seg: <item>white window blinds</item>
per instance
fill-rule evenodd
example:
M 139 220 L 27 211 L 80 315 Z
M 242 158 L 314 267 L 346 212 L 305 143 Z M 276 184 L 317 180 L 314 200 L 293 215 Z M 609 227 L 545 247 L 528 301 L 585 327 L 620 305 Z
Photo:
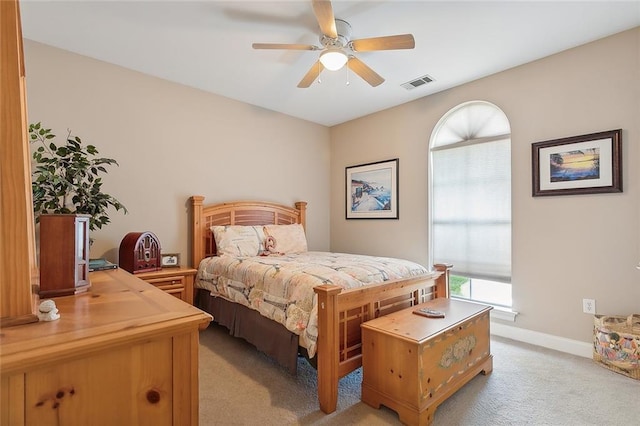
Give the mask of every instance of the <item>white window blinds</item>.
M 511 281 L 511 163 L 509 125 L 502 111 L 493 105 L 483 102 L 473 102 L 461 106 L 444 117 L 432 138 L 431 163 L 432 192 L 431 197 L 431 224 L 433 255 L 433 261 L 453 264 L 453 274 L 505 282 Z

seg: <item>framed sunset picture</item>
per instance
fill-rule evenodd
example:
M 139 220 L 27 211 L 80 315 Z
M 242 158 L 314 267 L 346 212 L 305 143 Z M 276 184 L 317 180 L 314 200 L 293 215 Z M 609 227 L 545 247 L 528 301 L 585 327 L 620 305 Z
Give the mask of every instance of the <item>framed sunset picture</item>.
M 621 129 L 559 139 L 532 143 L 532 170 L 533 196 L 584 194 L 589 194 L 613 192 L 622 192 L 622 180 Z

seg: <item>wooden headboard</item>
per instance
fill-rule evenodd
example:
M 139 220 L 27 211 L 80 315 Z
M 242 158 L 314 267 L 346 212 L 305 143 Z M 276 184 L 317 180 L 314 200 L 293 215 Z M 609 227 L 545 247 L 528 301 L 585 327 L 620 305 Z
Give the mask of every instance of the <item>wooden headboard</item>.
M 204 196 L 195 195 L 189 198 L 192 209 L 191 231 L 192 243 L 191 259 L 192 267 L 197 268 L 201 260 L 207 257 L 215 255 L 216 251 L 214 238 L 210 228 L 215 225 L 246 225 L 289 224 L 300 223 L 305 229 L 306 225 L 306 201 L 295 202 L 295 208 L 270 202 L 238 201 L 207 205 L 203 205 Z

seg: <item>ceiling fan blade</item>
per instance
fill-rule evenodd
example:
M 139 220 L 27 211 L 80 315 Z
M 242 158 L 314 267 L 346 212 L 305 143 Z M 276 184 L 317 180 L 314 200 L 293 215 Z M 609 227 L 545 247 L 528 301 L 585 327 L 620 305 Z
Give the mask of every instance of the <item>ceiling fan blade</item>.
M 299 44 L 289 44 L 267 43 L 253 43 L 252 46 L 255 49 L 275 49 L 298 50 L 318 50 L 319 48 L 313 45 Z
M 357 74 L 373 87 L 375 87 L 379 85 L 385 81 L 384 79 L 369 67 L 360 60 L 354 56 L 350 56 L 347 65 L 353 72 Z
M 404 34 L 400 35 L 377 37 L 355 40 L 351 41 L 350 45 L 354 51 L 360 52 L 369 51 L 387 50 L 406 49 L 413 49 L 415 46 L 415 41 L 412 34 Z
M 299 88 L 307 88 L 311 85 L 324 69 L 324 66 L 318 61 L 314 63 L 310 69 L 297 86 Z
M 312 3 L 314 12 L 322 33 L 326 36 L 330 38 L 337 38 L 337 33 L 334 14 L 332 8 L 331 2 L 327 0 L 313 0 Z

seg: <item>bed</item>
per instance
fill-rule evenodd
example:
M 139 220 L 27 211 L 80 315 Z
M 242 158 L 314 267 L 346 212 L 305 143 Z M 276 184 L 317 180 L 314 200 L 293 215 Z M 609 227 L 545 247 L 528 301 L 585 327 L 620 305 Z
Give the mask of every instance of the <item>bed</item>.
M 309 325 L 300 328 L 303 332 L 266 316 L 263 309 L 237 299 L 251 299 L 253 292 L 233 285 L 223 286 L 219 278 L 211 279 L 212 271 L 225 270 L 236 264 L 243 264 L 248 268 L 269 268 L 286 271 L 285 261 L 315 256 L 315 252 L 283 254 L 269 248 L 261 247 L 260 257 L 218 256 L 214 229 L 218 238 L 221 228 L 265 229 L 267 244 L 274 241 L 269 233 L 290 225 L 304 230 L 306 223 L 306 202 L 297 202 L 294 207 L 267 202 L 241 201 L 204 205 L 204 196 L 190 196 L 191 217 L 190 226 L 192 266 L 198 269 L 194 302 L 196 306 L 212 314 L 215 321 L 230 329 L 231 334 L 245 339 L 295 374 L 298 355 L 305 355 L 317 368 L 319 405 L 323 412 L 330 413 L 336 410 L 339 379 L 361 366 L 361 343 L 360 325 L 365 321 L 439 297 L 448 297 L 449 265 L 434 265 L 433 270 L 411 270 L 406 278 L 396 278 L 395 271 L 383 273 L 384 279 L 361 286 L 343 285 L 333 278 L 327 279 L 325 273 L 305 270 L 307 276 L 317 276 L 320 281 L 311 288 L 313 304 Z M 320 253 L 325 262 L 337 262 L 337 254 Z M 226 293 L 215 296 L 212 286 L 226 287 Z M 357 255 L 345 255 L 366 266 L 365 260 Z M 270 306 L 268 312 L 276 311 L 276 320 L 278 310 Z M 310 337 L 304 334 L 311 329 Z M 239 276 L 247 277 L 246 271 Z M 236 281 L 229 281 L 240 287 Z

